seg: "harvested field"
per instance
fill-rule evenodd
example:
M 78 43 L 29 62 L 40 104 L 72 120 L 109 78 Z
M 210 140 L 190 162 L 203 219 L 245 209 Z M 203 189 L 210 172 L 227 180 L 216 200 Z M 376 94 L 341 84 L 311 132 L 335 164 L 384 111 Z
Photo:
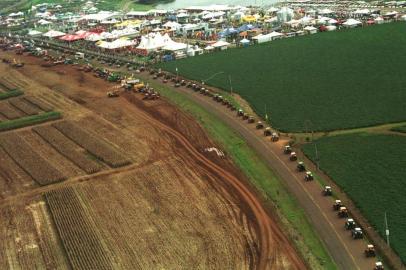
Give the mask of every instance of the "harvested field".
M 46 193 L 45 196 L 64 247 L 67 253 L 70 263 L 74 269 L 113 269 L 111 258 L 105 251 L 106 249 L 97 233 L 96 228 L 75 192 L 72 188 L 64 188 L 66 189 L 56 190 Z
M 69 269 L 69 263 L 65 257 L 64 252 L 60 245 L 57 233 L 53 229 L 54 225 L 50 218 L 46 204 L 39 197 L 28 203 L 18 203 L 12 206 L 7 206 L 0 208 L 0 243 L 0 269 Z
M 29 96 L 24 96 L 23 99 L 32 104 L 36 106 L 40 109 L 46 112 L 49 112 L 53 110 L 52 106 L 49 105 L 44 102 L 38 98 L 37 97 Z
M 106 142 L 96 136 L 89 133 L 83 129 L 76 125 L 72 123 L 64 121 L 52 125 L 69 138 L 84 148 L 99 159 L 114 168 L 123 166 L 127 165 L 131 163 L 131 161 L 125 157 Z
M 40 127 L 34 127 L 33 130 L 35 132 L 51 145 L 61 154 L 71 161 L 76 165 L 87 173 L 90 174 L 100 171 L 103 168 L 100 164 L 86 157 L 82 149 L 78 149 L 77 145 L 76 145 L 66 137 L 58 130 L 51 126 L 42 126 Z
M 25 114 L 15 108 L 8 103 L 3 101 L 4 102 L 0 102 L 0 113 L 8 119 L 11 120 L 17 119 L 23 117 Z
M 35 115 L 40 113 L 41 111 L 39 108 L 35 107 L 31 104 L 27 102 L 20 98 L 16 98 L 14 99 L 10 99 L 9 102 L 10 104 L 19 110 L 27 115 Z
M 47 161 L 42 157 L 27 143 L 19 136 L 15 134 L 4 134 L 0 136 L 0 145 L 16 163 L 18 163 L 24 171 L 25 171 L 36 181 L 41 185 L 45 185 L 65 180 L 66 176 L 61 173 L 56 169 Z

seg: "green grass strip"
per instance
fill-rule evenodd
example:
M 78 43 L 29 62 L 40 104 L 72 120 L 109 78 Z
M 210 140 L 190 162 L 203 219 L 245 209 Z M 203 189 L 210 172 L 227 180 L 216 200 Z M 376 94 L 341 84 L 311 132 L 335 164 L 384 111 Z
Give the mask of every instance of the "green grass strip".
M 399 126 L 391 128 L 391 132 L 392 131 L 403 133 L 406 133 L 406 125 L 402 125 L 404 126 Z
M 16 89 L 8 91 L 7 91 L 3 93 L 0 93 L 0 100 L 8 99 L 9 98 L 19 96 L 23 94 L 24 92 L 20 90 Z
M 0 131 L 5 131 L 34 125 L 42 123 L 49 121 L 58 119 L 62 118 L 62 114 L 60 112 L 52 111 L 51 112 L 47 112 L 42 114 L 31 116 L 23 117 L 15 120 L 11 120 L 2 122 L 0 122 Z
M 265 199 L 268 206 L 275 206 L 279 217 L 280 217 L 284 231 L 287 231 L 290 237 L 307 263 L 309 263 L 311 269 L 338 269 L 318 236 L 309 222 L 304 212 L 298 205 L 296 201 L 288 192 L 281 182 L 255 151 L 250 148 L 242 137 L 235 132 L 222 121 L 186 96 L 175 92 L 168 88 L 149 80 L 150 85 L 156 89 L 159 89 L 160 93 L 185 111 L 193 115 L 202 125 L 212 138 L 224 148 L 231 157 L 235 163 L 245 174 L 256 188 L 261 192 Z

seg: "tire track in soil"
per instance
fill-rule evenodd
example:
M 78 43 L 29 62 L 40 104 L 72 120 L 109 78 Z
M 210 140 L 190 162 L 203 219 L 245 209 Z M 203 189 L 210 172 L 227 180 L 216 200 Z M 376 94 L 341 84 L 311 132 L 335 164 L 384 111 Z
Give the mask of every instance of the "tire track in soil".
M 280 230 L 275 223 L 271 222 L 268 215 L 257 198 L 250 192 L 246 186 L 242 183 L 233 175 L 202 155 L 182 134 L 140 110 L 138 116 L 171 135 L 189 152 L 190 156 L 204 167 L 205 167 L 220 178 L 224 180 L 232 187 L 242 200 L 244 200 L 250 208 L 257 221 L 259 232 L 259 239 L 260 245 L 259 252 L 260 256 L 257 265 L 257 269 L 272 269 L 277 257 L 272 256 L 272 239 L 279 244 L 284 243 L 286 244 L 283 247 L 292 264 L 296 269 L 306 269 L 306 267 L 302 260 L 296 255 L 296 252 L 291 245 L 285 243 L 289 242 L 285 235 Z M 136 98 L 128 94 L 124 96 L 128 101 L 133 103 L 134 101 L 131 97 Z

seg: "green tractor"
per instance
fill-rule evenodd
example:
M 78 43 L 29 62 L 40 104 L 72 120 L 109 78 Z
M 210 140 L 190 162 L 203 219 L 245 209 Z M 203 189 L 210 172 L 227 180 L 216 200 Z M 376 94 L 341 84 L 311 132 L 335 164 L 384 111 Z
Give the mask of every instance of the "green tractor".
M 120 80 L 121 78 L 119 74 L 115 73 L 111 73 L 107 78 L 108 81 L 111 82 L 116 82 Z

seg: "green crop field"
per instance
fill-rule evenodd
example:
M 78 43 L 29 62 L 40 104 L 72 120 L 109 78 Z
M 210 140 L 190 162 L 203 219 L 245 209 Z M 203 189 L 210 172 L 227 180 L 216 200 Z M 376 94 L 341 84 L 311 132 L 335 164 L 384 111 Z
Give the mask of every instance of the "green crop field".
M 406 162 L 406 136 L 359 133 L 353 134 L 322 138 L 316 141 L 320 160 L 320 168 L 330 176 L 352 199 L 363 214 L 380 234 L 384 237 L 384 213 L 387 212 L 388 225 L 390 230 L 390 239 L 392 248 L 399 254 L 404 263 L 406 262 L 406 207 Z M 314 160 L 315 156 L 314 145 L 308 144 L 303 146 L 303 150 L 308 157 Z
M 206 83 L 228 90 L 230 89 L 229 76 L 230 74 L 233 89 L 250 103 L 257 113 L 264 116 L 266 106 L 273 126 L 281 131 L 296 132 L 306 131 L 306 126 L 318 131 L 327 131 L 406 121 L 406 77 L 403 72 L 406 68 L 406 23 L 400 22 L 335 32 L 331 32 L 274 41 L 270 43 L 198 56 L 162 64 L 161 67 L 174 73 L 177 66 L 180 74 L 191 79 L 204 80 L 219 72 L 224 72 L 211 79 Z

